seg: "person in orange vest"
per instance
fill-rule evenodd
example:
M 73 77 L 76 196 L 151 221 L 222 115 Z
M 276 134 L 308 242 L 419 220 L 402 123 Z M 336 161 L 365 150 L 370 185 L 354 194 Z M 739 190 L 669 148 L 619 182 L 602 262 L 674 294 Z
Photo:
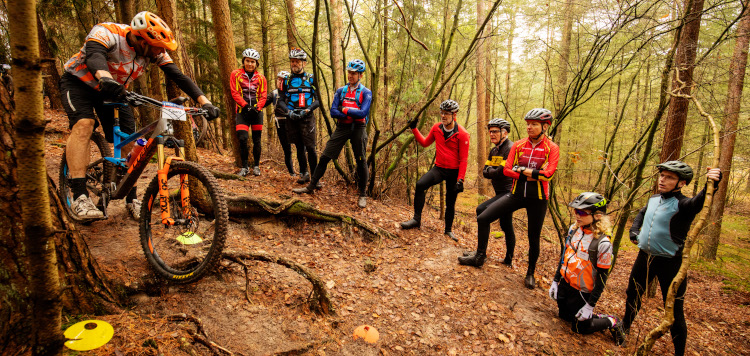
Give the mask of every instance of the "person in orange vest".
M 173 62 L 167 51 L 174 51 L 178 46 L 172 32 L 164 21 L 154 13 L 142 11 L 133 18 L 130 25 L 111 23 L 101 23 L 94 26 L 87 36 L 82 49 L 65 63 L 65 71 L 60 80 L 60 95 L 68 118 L 71 131 L 66 148 L 66 160 L 71 176 L 69 180 L 74 199 L 69 206 L 79 219 L 100 219 L 104 214 L 93 203 L 88 195 L 85 172 L 89 161 L 89 140 L 98 123 L 94 118 L 98 115 L 107 141 L 113 142 L 114 107 L 103 105 L 104 101 L 118 101 L 125 95 L 126 87 L 144 73 L 147 65 L 153 62 L 163 71 L 166 77 L 176 83 L 178 87 L 209 112 L 207 120 L 213 120 L 220 115 L 219 109 L 213 105 L 193 81 L 181 72 Z M 128 105 L 119 110 L 120 127 L 122 132 L 130 134 L 135 133 L 135 122 L 132 110 Z M 134 219 L 139 220 L 141 202 L 136 197 L 135 186 L 126 198 L 126 209 Z M 124 146 L 121 152 L 124 157 L 131 151 L 133 144 Z
M 243 51 L 242 67 L 235 70 L 230 74 L 230 88 L 232 97 L 236 104 L 236 123 L 235 127 L 239 143 L 241 162 L 242 167 L 238 175 L 245 176 L 250 173 L 248 162 L 249 154 L 248 145 L 248 129 L 252 130 L 253 150 L 253 174 L 258 177 L 261 173 L 259 165 L 262 147 L 261 143 L 263 123 L 261 111 L 265 106 L 267 99 L 267 82 L 265 76 L 257 71 L 260 54 L 251 47 Z
M 581 334 L 588 334 L 609 329 L 616 344 L 621 345 L 624 340 L 623 323 L 616 316 L 592 313 L 605 287 L 610 270 L 613 254 L 611 239 L 611 223 L 606 215 L 607 201 L 602 195 L 594 192 L 583 192 L 568 205 L 573 209 L 576 221 L 569 229 L 565 244 L 565 248 L 557 267 L 555 276 L 549 290 L 549 296 L 557 302 L 560 318 L 571 323 L 572 331 Z

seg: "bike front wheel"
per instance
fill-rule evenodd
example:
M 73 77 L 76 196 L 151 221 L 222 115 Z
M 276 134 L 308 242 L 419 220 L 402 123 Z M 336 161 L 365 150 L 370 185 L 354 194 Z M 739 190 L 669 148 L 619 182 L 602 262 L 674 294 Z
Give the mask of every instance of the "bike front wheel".
M 149 264 L 159 276 L 176 283 L 190 283 L 198 280 L 213 269 L 220 259 L 226 238 L 228 221 L 228 211 L 223 191 L 214 177 L 208 170 L 193 162 L 176 161 L 171 163 L 166 181 L 160 182 L 158 176 L 154 177 L 144 194 L 140 224 L 140 239 L 144 253 Z M 164 218 L 174 221 L 172 225 L 163 223 Z M 166 197 L 160 194 L 160 188 L 167 191 Z M 161 214 L 169 207 L 169 214 Z

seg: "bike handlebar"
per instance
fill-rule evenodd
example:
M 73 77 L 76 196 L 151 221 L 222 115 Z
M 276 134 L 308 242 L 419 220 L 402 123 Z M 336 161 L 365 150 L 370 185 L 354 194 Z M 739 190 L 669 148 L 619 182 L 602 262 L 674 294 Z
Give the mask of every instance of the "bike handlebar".
M 140 106 L 144 104 L 149 104 L 160 107 L 163 106 L 163 102 L 156 99 L 133 92 L 127 90 L 124 101 L 128 102 L 131 106 Z M 205 109 L 193 107 L 184 107 L 187 114 L 195 116 L 202 116 L 207 117 L 208 113 Z

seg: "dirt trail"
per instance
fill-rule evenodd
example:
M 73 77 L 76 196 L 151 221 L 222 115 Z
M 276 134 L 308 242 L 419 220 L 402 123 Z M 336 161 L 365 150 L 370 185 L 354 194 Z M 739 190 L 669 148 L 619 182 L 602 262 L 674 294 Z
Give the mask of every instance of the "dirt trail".
M 166 315 L 183 313 L 200 318 L 210 341 L 243 355 L 263 355 L 293 351 L 319 355 L 437 354 L 461 355 L 552 354 L 631 354 L 636 346 L 635 337 L 642 336 L 657 323 L 660 296 L 646 301 L 625 348 L 615 348 L 608 332 L 583 337 L 572 333 L 569 325 L 556 317 L 557 307 L 546 294 L 559 250 L 555 236 L 549 235 L 554 243 L 543 241 L 537 272 L 538 288 L 532 291 L 523 287 L 528 248 L 524 226 L 517 224 L 516 260 L 511 268 L 500 263 L 505 250 L 502 239 L 491 239 L 488 263 L 481 269 L 457 265 L 456 257 L 475 246 L 476 236 L 473 208 L 460 208 L 455 230 L 461 241 L 455 243 L 441 234 L 443 225 L 433 209 L 427 209 L 422 230 L 401 231 L 396 224 L 411 217 L 411 208 L 398 201 L 369 201 L 367 209 L 356 209 L 355 192 L 338 181 L 332 168 L 326 176 L 324 189 L 313 196 L 302 197 L 322 209 L 347 213 L 395 233 L 399 238 L 368 242 L 359 232 L 339 225 L 318 223 L 294 218 L 254 217 L 235 219 L 230 225 L 227 249 L 242 251 L 263 251 L 289 258 L 308 267 L 327 282 L 337 310 L 336 317 L 321 317 L 310 312 L 305 301 L 311 291 L 310 284 L 297 274 L 280 266 L 257 262 L 250 262 L 250 303 L 245 298 L 245 279 L 241 267 L 225 261 L 218 272 L 187 286 L 164 286 L 160 291 L 132 295 L 133 304 L 126 314 L 92 317 L 112 322 L 116 332 L 112 341 L 92 354 L 146 354 L 183 355 L 188 348 L 179 346 L 191 323 L 166 322 Z M 721 291 L 721 279 L 691 271 L 686 306 L 689 354 L 749 354 L 750 295 Z M 128 218 L 122 201 L 111 203 L 111 219 L 80 227 L 98 263 L 115 283 L 132 287 L 150 274 L 138 242 L 137 224 Z M 262 176 L 241 181 L 221 182 L 228 194 L 250 194 L 281 200 L 289 197 L 295 182 L 275 162 L 266 162 Z M 622 251 L 596 312 L 623 315 L 626 279 L 636 251 L 627 245 Z M 48 170 L 56 177 L 67 128 L 63 113 L 49 112 L 53 120 L 48 130 Z M 351 338 L 352 331 L 363 323 L 378 328 L 381 339 L 373 346 Z M 232 173 L 231 159 L 201 150 L 202 165 Z M 656 343 L 654 354 L 673 353 L 668 336 Z M 362 268 L 369 260 L 377 266 L 370 274 Z M 201 354 L 209 354 L 207 347 L 196 346 Z M 141 194 L 147 180 L 141 179 Z M 515 218 L 526 218 L 521 212 Z

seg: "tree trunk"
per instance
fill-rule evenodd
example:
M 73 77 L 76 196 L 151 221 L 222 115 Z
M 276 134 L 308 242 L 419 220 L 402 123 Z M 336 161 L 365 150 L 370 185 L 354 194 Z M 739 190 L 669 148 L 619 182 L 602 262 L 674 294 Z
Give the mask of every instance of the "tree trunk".
M 25 237 L 22 243 L 25 247 L 29 263 L 27 272 L 31 306 L 31 345 L 33 354 L 44 355 L 58 355 L 62 353 L 61 316 L 62 303 L 60 297 L 60 285 L 58 277 L 54 238 L 55 230 L 52 224 L 44 154 L 45 153 L 44 130 L 47 122 L 44 116 L 39 46 L 38 41 L 36 4 L 35 0 L 17 0 L 8 2 L 8 17 L 14 20 L 9 22 L 11 51 L 14 63 L 16 114 L 14 124 L 16 145 L 14 153 L 24 159 L 17 161 L 17 175 L 24 178 L 18 180 L 18 198 L 22 226 Z
M 487 78 L 485 69 L 486 65 L 485 61 L 487 41 L 483 39 L 477 46 L 476 53 L 476 71 L 477 111 L 477 119 L 476 123 L 477 133 L 477 137 L 475 141 L 477 144 L 476 158 L 477 166 L 477 190 L 481 195 L 485 192 L 487 185 L 486 180 L 482 179 L 482 172 L 487 153 L 487 141 L 486 126 L 487 122 L 486 111 L 487 102 L 486 97 L 486 88 Z M 485 0 L 477 0 L 477 28 L 480 28 L 485 18 Z
M 51 51 L 41 18 L 37 12 L 36 16 L 40 57 L 51 61 L 43 64 L 44 91 L 49 99 L 51 109 L 59 110 L 63 109 L 59 91 L 59 85 L 60 75 L 57 69 L 57 60 Z
M 234 108 L 235 104 L 232 98 L 228 79 L 235 66 L 236 59 L 230 11 L 228 0 L 210 0 L 210 4 L 213 21 L 213 28 L 217 45 L 220 74 L 226 108 L 226 117 L 227 123 L 233 122 Z M 241 165 L 239 149 L 239 142 L 236 134 L 231 135 L 234 150 L 233 148 L 233 153 L 237 166 Z
M 343 60 L 341 34 L 342 15 L 341 14 L 341 5 L 340 1 L 347 1 L 345 0 L 329 0 L 330 5 L 328 9 L 331 29 L 330 51 L 331 55 L 332 73 L 332 81 L 334 90 L 342 86 L 345 81 L 345 73 L 343 67 Z
M 286 19 L 286 31 L 287 35 L 288 49 L 295 47 L 299 47 L 297 41 L 294 35 L 295 17 L 295 7 L 294 0 L 285 0 L 288 15 Z
M 677 94 L 690 95 L 693 82 L 692 80 L 701 20 L 704 0 L 685 0 L 685 24 L 680 38 L 680 42 L 675 59 L 675 66 L 680 80 L 684 84 Z M 660 157 L 660 162 L 679 159 L 681 154 L 684 133 L 690 99 L 683 97 L 673 97 L 670 102 Z M 677 78 L 673 78 L 672 90 L 678 89 Z
M 262 55 L 262 61 L 263 73 L 267 79 L 267 83 L 275 82 L 275 74 L 270 73 L 269 58 L 269 32 L 270 28 L 269 24 L 268 7 L 268 0 L 259 0 L 261 19 Z M 267 132 L 267 143 L 270 145 L 272 137 L 273 139 L 275 132 L 273 121 L 272 109 L 267 110 L 264 110 L 266 123 L 265 127 Z M 270 94 L 271 90 L 267 87 L 267 93 Z M 255 162 L 254 165 L 259 165 L 260 162 Z
M 506 67 L 505 90 L 503 99 L 507 104 L 512 102 L 509 97 L 510 96 L 511 80 L 511 70 L 513 50 L 513 46 L 514 32 L 516 24 L 516 15 L 515 10 L 511 10 L 510 17 L 510 28 L 508 33 L 507 48 L 507 58 Z
M 711 223 L 708 227 L 706 242 L 704 246 L 702 257 L 709 260 L 715 260 L 718 248 L 725 205 L 730 181 L 733 156 L 745 75 L 748 57 L 748 49 L 750 42 L 750 13 L 748 9 L 749 1 L 744 0 L 745 12 L 738 28 L 733 57 L 730 66 L 730 75 L 727 101 L 721 135 L 722 139 L 722 150 L 719 165 L 723 175 L 723 179 L 719 184 L 718 190 L 712 204 L 708 219 Z

